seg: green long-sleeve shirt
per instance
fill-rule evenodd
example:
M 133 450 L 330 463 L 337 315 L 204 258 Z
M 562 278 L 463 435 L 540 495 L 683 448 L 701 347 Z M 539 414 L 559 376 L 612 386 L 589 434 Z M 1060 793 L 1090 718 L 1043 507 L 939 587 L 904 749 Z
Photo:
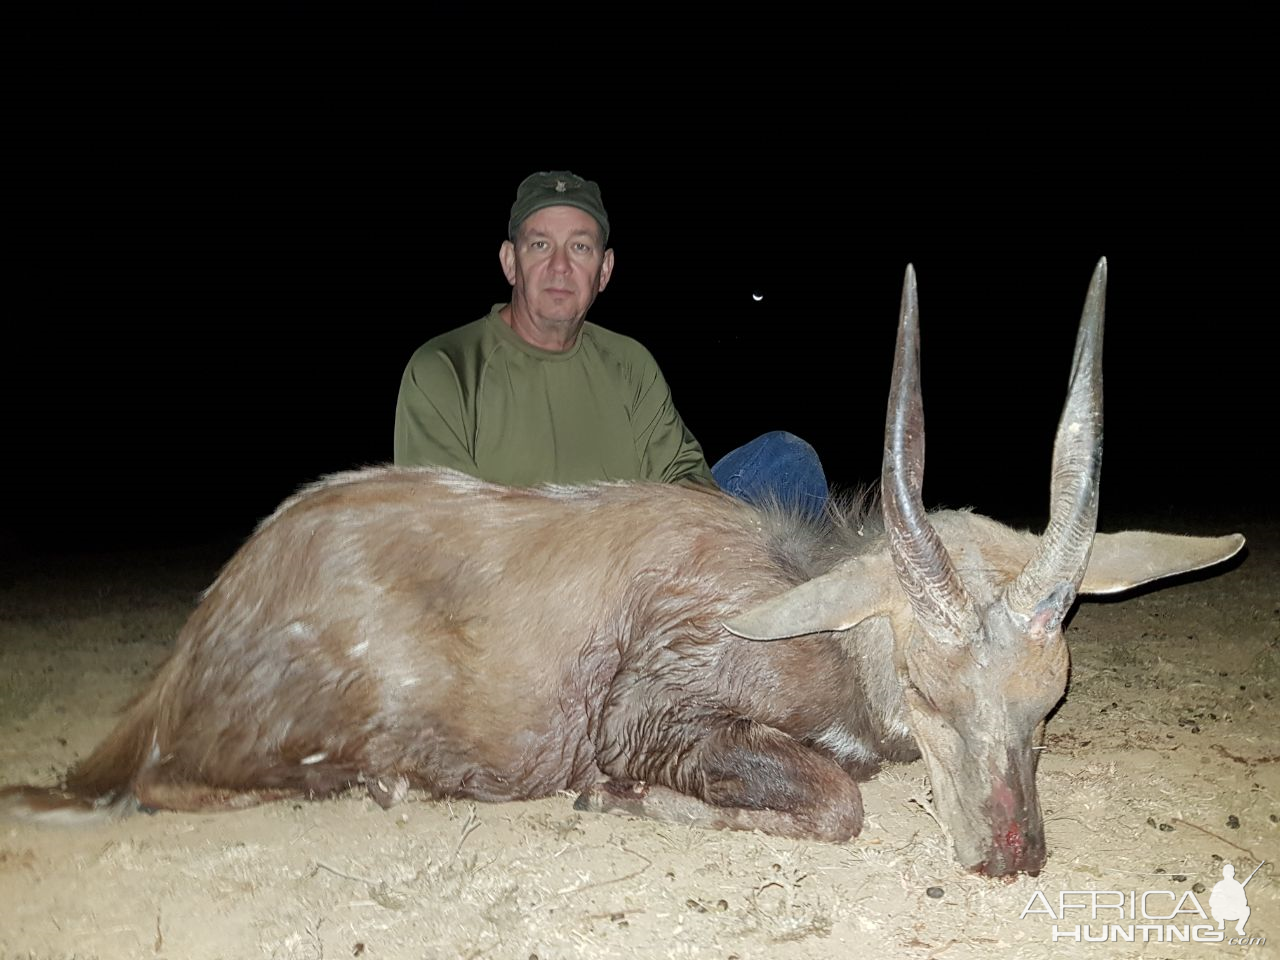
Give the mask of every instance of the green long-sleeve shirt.
M 586 322 L 574 347 L 562 353 L 540 349 L 525 342 L 502 321 L 498 303 L 485 318 L 434 338 L 414 352 L 401 381 L 395 420 L 394 459 L 397 464 L 433 464 L 455 468 L 482 479 L 513 485 L 641 479 L 669 482 L 687 480 L 715 486 L 702 450 L 677 413 L 668 387 L 652 355 L 638 341 Z

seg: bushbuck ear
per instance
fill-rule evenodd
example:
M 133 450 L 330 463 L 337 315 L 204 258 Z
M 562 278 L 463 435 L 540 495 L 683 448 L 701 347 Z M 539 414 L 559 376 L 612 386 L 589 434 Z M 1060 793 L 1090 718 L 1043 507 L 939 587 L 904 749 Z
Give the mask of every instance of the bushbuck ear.
M 874 615 L 888 611 L 898 584 L 884 557 L 866 557 L 845 561 L 830 572 L 799 585 L 746 611 L 723 624 L 731 633 L 748 640 L 777 640 L 820 632 L 845 630 Z
M 1221 562 L 1235 555 L 1245 545 L 1245 538 L 1239 534 L 1216 537 L 1196 537 L 1137 531 L 1127 531 L 1113 534 L 1097 533 L 1080 590 L 1081 594 L 1101 595 L 1121 592 L 1163 578 L 1204 568 Z

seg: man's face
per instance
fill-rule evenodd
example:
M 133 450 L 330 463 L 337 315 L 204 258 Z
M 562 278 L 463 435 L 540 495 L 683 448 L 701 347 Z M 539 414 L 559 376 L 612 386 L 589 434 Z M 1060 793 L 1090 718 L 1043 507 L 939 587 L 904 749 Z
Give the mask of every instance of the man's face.
M 500 259 L 507 278 L 513 287 L 513 301 L 539 325 L 578 328 L 596 296 L 607 284 L 613 267 L 613 252 L 602 249 L 599 224 L 591 215 L 575 207 L 553 206 L 536 211 L 526 219 L 519 229 L 515 241 L 502 244 Z

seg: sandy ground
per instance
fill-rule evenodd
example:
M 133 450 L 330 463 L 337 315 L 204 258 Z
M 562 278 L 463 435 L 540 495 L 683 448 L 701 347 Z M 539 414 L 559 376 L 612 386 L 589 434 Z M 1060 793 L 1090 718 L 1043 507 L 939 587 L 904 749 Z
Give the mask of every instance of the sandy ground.
M 1069 633 L 1074 665 L 1068 696 L 1052 720 L 1039 774 L 1051 857 L 1042 876 L 999 883 L 962 873 L 922 804 L 928 790 L 921 764 L 891 767 L 864 788 L 868 816 L 865 834 L 847 846 L 794 842 L 752 834 L 725 834 L 574 812 L 570 796 L 505 806 L 432 802 L 416 797 L 386 812 L 361 795 L 211 815 L 160 814 L 72 830 L 0 823 L 0 958 L 520 958 L 939 958 L 1280 956 L 1280 914 L 1274 861 L 1280 857 L 1280 748 L 1276 735 L 1276 699 L 1280 694 L 1280 524 L 1227 520 L 1194 532 L 1244 531 L 1251 539 L 1247 557 L 1214 577 L 1196 577 L 1119 602 L 1086 603 L 1075 614 Z M 232 546 L 14 563 L 0 571 L 0 783 L 52 782 L 110 729 L 115 712 L 144 682 Z M 1249 886 L 1248 945 L 1140 942 L 1100 945 L 1052 938 L 1091 920 L 1086 910 L 1054 919 L 1062 891 L 1170 891 L 1184 910 L 1172 923 L 1201 924 L 1186 893 L 1209 912 L 1209 892 L 1229 861 L 1242 879 L 1266 860 Z M 1089 925 L 1093 936 L 1136 922 L 1110 912 Z M 1150 899 L 1151 913 L 1169 914 L 1177 901 L 1167 895 Z

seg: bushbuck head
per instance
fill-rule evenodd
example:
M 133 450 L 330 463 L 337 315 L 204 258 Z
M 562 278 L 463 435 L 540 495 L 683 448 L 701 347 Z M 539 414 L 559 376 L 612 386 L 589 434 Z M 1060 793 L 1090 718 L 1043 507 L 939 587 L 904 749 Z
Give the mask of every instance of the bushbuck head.
M 924 428 L 920 381 L 918 309 L 914 269 L 907 267 L 888 410 L 881 481 L 885 535 L 880 547 L 736 618 L 727 628 L 748 639 L 776 639 L 824 630 L 847 631 L 868 621 L 886 618 L 892 631 L 897 685 L 895 714 L 908 727 L 926 763 L 932 787 L 934 810 L 964 866 L 993 876 L 1039 872 L 1045 858 L 1044 829 L 1035 784 L 1036 755 L 1046 718 L 1065 692 L 1069 661 L 1062 625 L 1078 594 L 1117 592 L 1154 579 L 1216 563 L 1241 549 L 1243 537 L 1193 538 L 1141 532 L 1096 535 L 1102 428 L 1101 342 L 1107 265 L 1102 259 L 1094 272 L 1079 328 L 1066 405 L 1055 437 L 1050 519 L 1043 536 L 1019 533 L 977 514 L 950 512 L 926 514 L 921 497 L 924 462 Z
M 928 767 L 936 811 L 964 865 L 994 875 L 1039 871 L 1045 856 L 1044 832 L 1035 783 L 1036 750 L 1044 719 L 1065 692 L 1069 659 L 1061 628 L 1084 578 L 1096 529 L 1102 434 L 1102 349 L 1106 268 L 1105 259 L 1095 269 L 1079 327 L 1067 398 L 1055 440 L 1049 525 L 1025 566 L 1009 582 L 963 576 L 921 504 L 925 433 L 920 383 L 918 306 L 913 271 L 908 267 L 904 288 L 886 430 L 886 448 L 882 470 L 882 498 L 889 551 L 913 616 L 904 650 L 906 716 Z

